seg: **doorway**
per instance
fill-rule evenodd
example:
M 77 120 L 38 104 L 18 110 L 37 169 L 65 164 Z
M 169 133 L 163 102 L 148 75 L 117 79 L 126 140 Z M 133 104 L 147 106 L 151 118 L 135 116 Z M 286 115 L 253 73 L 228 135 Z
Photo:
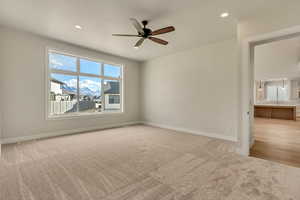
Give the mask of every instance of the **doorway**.
M 285 164 L 296 167 L 300 167 L 300 34 L 288 34 L 278 37 L 276 37 L 262 41 L 255 42 L 250 45 L 250 65 L 251 69 L 250 88 L 251 101 L 250 106 L 250 118 L 249 122 L 250 128 L 249 155 L 255 157 Z

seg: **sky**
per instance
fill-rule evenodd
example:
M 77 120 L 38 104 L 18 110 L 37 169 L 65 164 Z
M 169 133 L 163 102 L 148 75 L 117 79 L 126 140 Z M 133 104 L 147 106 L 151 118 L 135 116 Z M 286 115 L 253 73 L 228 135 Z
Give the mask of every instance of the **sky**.
M 49 60 L 50 68 L 54 69 L 58 69 L 62 70 L 75 72 L 77 71 L 76 66 L 76 59 L 77 58 L 53 53 L 49 53 Z M 94 92 L 98 94 L 101 90 L 101 79 L 99 78 L 80 76 L 79 79 L 79 88 L 88 88 Z M 80 72 L 85 73 L 100 75 L 101 73 L 101 64 L 99 63 L 83 59 L 80 59 Z M 77 77 L 75 76 L 61 74 L 57 74 L 51 73 L 51 77 L 63 82 L 66 83 L 67 86 L 77 88 Z M 120 77 L 120 67 L 114 66 L 108 64 L 104 64 L 104 76 L 116 77 L 114 78 Z
M 49 56 L 50 64 L 50 68 L 63 70 L 76 72 L 76 58 L 74 57 L 68 56 L 52 53 L 50 53 Z M 100 63 L 95 62 L 84 59 L 80 59 L 80 72 L 94 74 L 99 75 L 101 74 Z M 104 64 L 104 74 L 105 76 L 116 77 L 114 78 L 120 77 L 120 67 L 107 64 Z

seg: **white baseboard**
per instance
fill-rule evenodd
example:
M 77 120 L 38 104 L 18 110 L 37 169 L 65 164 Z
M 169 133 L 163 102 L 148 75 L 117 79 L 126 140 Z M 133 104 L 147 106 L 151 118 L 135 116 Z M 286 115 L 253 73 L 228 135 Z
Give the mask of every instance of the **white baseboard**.
M 65 130 L 52 132 L 38 134 L 25 136 L 19 137 L 7 138 L 3 138 L 2 140 L 2 144 L 7 144 L 20 142 L 38 139 L 47 138 L 53 137 L 66 135 L 80 133 L 92 131 L 102 130 L 104 129 L 120 127 L 134 125 L 138 124 L 142 124 L 142 123 L 138 121 L 133 121 L 135 122 L 129 122 L 116 124 L 100 126 L 96 127 L 82 128 Z
M 144 121 L 143 120 L 142 124 L 156 127 L 173 130 L 176 131 L 185 132 L 191 134 L 204 136 L 212 138 L 220 139 L 229 141 L 236 142 L 238 141 L 236 137 L 232 136 L 228 136 L 214 133 L 207 133 L 199 131 L 189 129 L 178 127 L 177 127 L 166 125 L 155 123 Z
M 243 156 L 247 156 L 247 158 L 250 154 L 249 150 L 247 149 L 242 149 L 242 147 L 238 147 L 236 150 L 236 154 L 237 153 Z
M 66 135 L 80 133 L 101 130 L 111 128 L 134 125 L 138 124 L 142 124 L 156 127 L 168 129 L 177 131 L 184 132 L 191 134 L 204 136 L 214 138 L 230 141 L 237 142 L 237 138 L 232 136 L 227 136 L 219 134 L 211 133 L 207 133 L 199 131 L 184 128 L 171 126 L 155 123 L 143 121 L 142 122 L 138 121 L 133 121 L 135 122 L 129 122 L 117 124 L 107 125 L 96 127 L 82 128 L 65 130 L 46 133 L 17 137 L 9 138 L 3 138 L 2 140 L 2 144 L 7 144 L 20 142 L 38 139 L 48 138 L 53 137 Z

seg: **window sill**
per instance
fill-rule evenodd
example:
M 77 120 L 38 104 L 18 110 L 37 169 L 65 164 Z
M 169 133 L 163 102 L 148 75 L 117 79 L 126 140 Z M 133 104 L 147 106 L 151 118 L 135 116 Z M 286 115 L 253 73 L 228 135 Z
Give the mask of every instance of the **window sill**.
M 84 113 L 79 114 L 65 115 L 50 116 L 48 115 L 46 116 L 46 120 L 62 120 L 75 119 L 79 119 L 96 118 L 102 118 L 106 117 L 115 116 L 124 115 L 124 112 L 118 111 L 114 112 L 110 112 L 92 113 L 88 113 L 82 114 Z

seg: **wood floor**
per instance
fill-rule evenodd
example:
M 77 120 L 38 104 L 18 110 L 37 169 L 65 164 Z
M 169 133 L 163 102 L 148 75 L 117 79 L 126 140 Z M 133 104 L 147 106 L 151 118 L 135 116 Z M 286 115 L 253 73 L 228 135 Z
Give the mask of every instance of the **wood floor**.
M 300 167 L 300 118 L 296 121 L 271 119 L 255 118 L 254 126 L 253 130 L 255 139 L 255 143 L 250 151 L 250 156 L 278 162 L 284 164 L 296 167 Z

